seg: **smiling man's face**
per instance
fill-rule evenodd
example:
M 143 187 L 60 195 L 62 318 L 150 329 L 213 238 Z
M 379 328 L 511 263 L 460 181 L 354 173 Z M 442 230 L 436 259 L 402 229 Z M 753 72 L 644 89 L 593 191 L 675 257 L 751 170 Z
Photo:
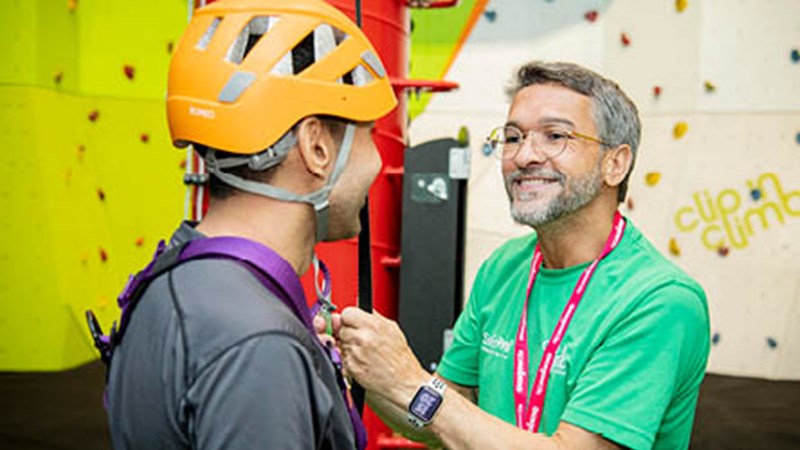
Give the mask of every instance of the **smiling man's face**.
M 555 158 L 549 158 L 533 146 L 531 138 L 526 138 L 514 157 L 503 161 L 502 170 L 509 199 L 512 217 L 519 223 L 531 226 L 543 225 L 571 214 L 578 210 L 598 196 L 603 182 L 600 169 L 601 144 L 583 139 L 570 139 L 566 144 L 565 150 Z M 554 130 L 580 133 L 591 136 L 597 136 L 597 129 L 592 112 L 592 102 L 590 98 L 561 86 L 550 84 L 525 86 L 514 97 L 509 112 L 507 124 L 513 125 L 526 133 L 531 130 L 546 134 Z

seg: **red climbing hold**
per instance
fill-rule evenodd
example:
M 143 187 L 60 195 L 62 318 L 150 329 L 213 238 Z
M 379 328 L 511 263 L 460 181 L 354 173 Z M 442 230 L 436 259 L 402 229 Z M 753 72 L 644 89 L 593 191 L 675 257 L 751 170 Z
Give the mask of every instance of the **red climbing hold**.
M 728 247 L 724 246 L 720 246 L 718 249 L 718 254 L 723 257 L 725 257 L 729 254 L 730 250 Z
M 662 92 L 662 87 L 660 86 L 654 86 L 653 89 L 653 95 L 655 98 L 659 98 Z
M 585 19 L 589 22 L 593 23 L 597 20 L 598 16 L 598 12 L 596 10 L 592 10 L 584 14 Z
M 622 32 L 620 37 L 622 45 L 626 47 L 630 45 L 631 44 L 631 40 L 630 36 L 626 33 Z
M 105 199 L 105 194 L 103 190 L 99 188 L 97 190 L 97 194 L 100 201 L 104 201 Z
M 94 110 L 89 113 L 88 118 L 91 122 L 96 122 L 98 119 L 100 114 L 98 110 Z
M 135 245 L 138 247 L 142 247 L 144 244 L 144 237 L 138 237 L 135 242 Z
M 105 249 L 101 247 L 100 246 L 99 253 L 99 254 L 101 261 L 105 263 L 107 261 L 108 257 L 108 255 Z
M 142 143 L 148 143 L 150 138 L 148 134 L 144 133 L 143 132 L 140 136 L 140 139 Z
M 123 71 L 125 75 L 129 80 L 133 80 L 133 79 L 135 75 L 135 68 L 131 65 L 127 65 L 123 66 Z

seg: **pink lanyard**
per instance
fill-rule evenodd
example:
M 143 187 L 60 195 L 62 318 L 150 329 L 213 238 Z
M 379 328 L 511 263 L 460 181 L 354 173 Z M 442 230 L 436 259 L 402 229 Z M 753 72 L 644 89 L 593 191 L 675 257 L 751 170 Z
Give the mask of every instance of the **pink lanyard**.
M 530 400 L 526 403 L 526 391 L 528 387 L 528 355 L 527 317 L 528 303 L 536 278 L 542 263 L 542 255 L 539 245 L 536 246 L 531 266 L 526 296 L 515 344 L 514 379 L 514 397 L 517 426 L 531 432 L 537 432 L 539 427 L 549 375 L 558 349 L 573 316 L 582 298 L 586 288 L 599 262 L 617 247 L 623 236 L 626 223 L 622 216 L 617 212 L 614 217 L 612 230 L 599 257 L 592 262 L 583 272 L 544 351 L 530 396 Z

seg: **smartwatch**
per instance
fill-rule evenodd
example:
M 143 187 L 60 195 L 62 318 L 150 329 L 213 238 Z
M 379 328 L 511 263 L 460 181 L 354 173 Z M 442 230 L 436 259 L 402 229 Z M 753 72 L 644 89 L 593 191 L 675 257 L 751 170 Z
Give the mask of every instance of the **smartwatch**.
M 427 383 L 422 385 L 417 391 L 408 406 L 407 414 L 407 418 L 410 424 L 417 428 L 421 428 L 429 424 L 438 410 L 442 403 L 445 391 L 447 387 L 444 381 L 435 376 Z

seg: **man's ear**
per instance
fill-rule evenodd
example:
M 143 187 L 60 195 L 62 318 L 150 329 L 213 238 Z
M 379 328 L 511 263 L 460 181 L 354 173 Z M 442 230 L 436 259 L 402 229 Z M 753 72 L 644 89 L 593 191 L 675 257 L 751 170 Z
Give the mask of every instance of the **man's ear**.
M 629 144 L 623 144 L 614 148 L 606 149 L 603 155 L 603 172 L 602 174 L 605 184 L 611 187 L 616 187 L 620 185 L 626 177 L 631 167 L 633 160 L 633 154 Z
M 295 131 L 297 139 L 298 153 L 302 162 L 309 173 L 317 177 L 325 179 L 328 167 L 332 164 L 334 156 L 331 139 L 324 123 L 318 117 L 312 116 L 304 119 L 298 124 Z

